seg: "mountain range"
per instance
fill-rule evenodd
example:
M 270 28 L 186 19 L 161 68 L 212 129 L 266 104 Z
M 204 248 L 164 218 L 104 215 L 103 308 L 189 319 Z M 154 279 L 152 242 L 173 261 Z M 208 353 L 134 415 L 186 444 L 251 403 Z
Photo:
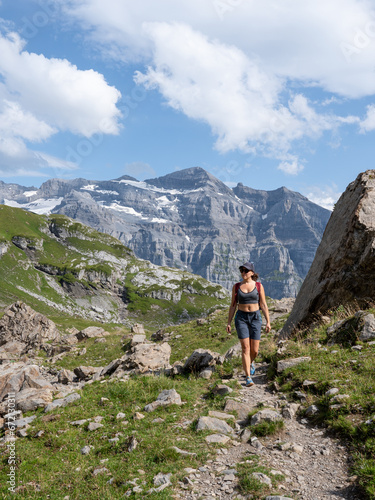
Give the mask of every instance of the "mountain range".
M 158 178 L 141 181 L 129 176 L 107 181 L 96 181 L 79 178 L 73 180 L 51 179 L 42 184 L 40 188 L 28 187 L 0 182 L 0 203 L 25 209 L 40 214 L 59 213 L 67 216 L 117 238 L 133 251 L 137 257 L 148 260 L 157 265 L 174 267 L 197 274 L 228 289 L 239 279 L 238 268 L 244 261 L 252 260 L 269 297 L 278 299 L 296 295 L 309 269 L 331 213 L 310 201 L 305 197 L 284 187 L 271 191 L 257 190 L 240 183 L 232 189 L 199 166 L 168 174 Z

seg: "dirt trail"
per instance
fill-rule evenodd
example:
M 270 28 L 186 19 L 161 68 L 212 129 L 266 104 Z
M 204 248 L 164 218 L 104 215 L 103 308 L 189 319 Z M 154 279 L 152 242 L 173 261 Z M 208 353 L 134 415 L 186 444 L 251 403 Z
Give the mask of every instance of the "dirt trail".
M 323 429 L 314 427 L 305 419 L 289 415 L 289 419 L 284 417 L 285 429 L 281 436 L 263 438 L 250 442 L 232 441 L 233 446 L 218 451 L 216 458 L 197 471 L 188 471 L 186 477 L 175 498 L 211 500 L 212 499 L 242 499 L 251 497 L 241 496 L 236 488 L 238 480 L 236 473 L 237 464 L 248 459 L 250 455 L 257 454 L 268 464 L 269 468 L 282 473 L 286 479 L 280 483 L 279 490 L 283 497 L 271 497 L 275 499 L 288 498 L 308 500 L 333 499 L 359 500 L 364 498 L 357 493 L 348 472 L 348 455 L 346 449 L 336 440 L 326 435 Z M 240 373 L 235 377 L 243 386 L 236 400 L 247 407 L 247 411 L 251 411 L 257 404 L 262 403 L 267 407 L 280 411 L 281 407 L 286 405 L 285 396 L 271 393 L 267 390 L 266 372 L 267 366 L 258 364 L 256 374 L 253 378 L 255 385 L 250 388 L 244 387 L 244 379 Z

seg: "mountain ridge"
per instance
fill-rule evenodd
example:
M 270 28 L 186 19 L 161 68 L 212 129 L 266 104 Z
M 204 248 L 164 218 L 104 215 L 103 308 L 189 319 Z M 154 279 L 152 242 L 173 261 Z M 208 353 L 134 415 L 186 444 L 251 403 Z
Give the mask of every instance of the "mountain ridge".
M 139 181 L 129 176 L 106 181 L 93 181 L 80 178 L 71 180 L 49 179 L 37 191 L 21 187 L 18 191 L 13 187 L 9 198 L 6 185 L 0 185 L 0 202 L 40 213 L 61 213 L 117 238 L 134 251 L 137 256 L 158 265 L 166 265 L 190 271 L 229 289 L 239 279 L 238 266 L 244 261 L 253 261 L 269 296 L 276 298 L 296 295 L 311 264 L 330 214 L 327 210 L 311 202 L 307 198 L 284 187 L 271 191 L 255 190 L 240 183 L 232 189 L 199 166 L 174 172 L 158 178 Z

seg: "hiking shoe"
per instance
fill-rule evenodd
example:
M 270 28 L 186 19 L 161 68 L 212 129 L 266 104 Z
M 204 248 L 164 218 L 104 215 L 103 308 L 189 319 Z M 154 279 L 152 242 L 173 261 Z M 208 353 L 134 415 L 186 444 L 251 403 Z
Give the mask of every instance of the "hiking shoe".
M 250 387 L 250 386 L 254 385 L 254 383 L 251 378 L 252 377 L 246 377 L 246 387 Z
M 254 375 L 255 373 L 255 367 L 254 363 L 251 363 L 250 372 L 251 375 Z

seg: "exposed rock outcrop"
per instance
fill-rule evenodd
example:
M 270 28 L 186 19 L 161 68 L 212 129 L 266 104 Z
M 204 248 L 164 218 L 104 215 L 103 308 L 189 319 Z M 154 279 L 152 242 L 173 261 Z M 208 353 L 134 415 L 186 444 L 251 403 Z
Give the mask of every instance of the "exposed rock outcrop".
M 350 184 L 337 203 L 329 221 L 311 267 L 298 295 L 292 311 L 281 332 L 281 337 L 286 337 L 293 333 L 297 328 L 304 328 L 319 318 L 331 309 L 336 308 L 340 305 L 348 307 L 353 306 L 365 309 L 374 304 L 375 288 L 375 170 L 369 170 L 360 174 L 355 181 Z
M 0 352 L 0 358 L 7 359 L 19 356 L 36 348 L 40 348 L 47 342 L 51 341 L 56 342 L 62 337 L 55 324 L 45 316 L 35 311 L 24 303 L 19 301 L 6 308 L 3 316 L 0 320 Z

